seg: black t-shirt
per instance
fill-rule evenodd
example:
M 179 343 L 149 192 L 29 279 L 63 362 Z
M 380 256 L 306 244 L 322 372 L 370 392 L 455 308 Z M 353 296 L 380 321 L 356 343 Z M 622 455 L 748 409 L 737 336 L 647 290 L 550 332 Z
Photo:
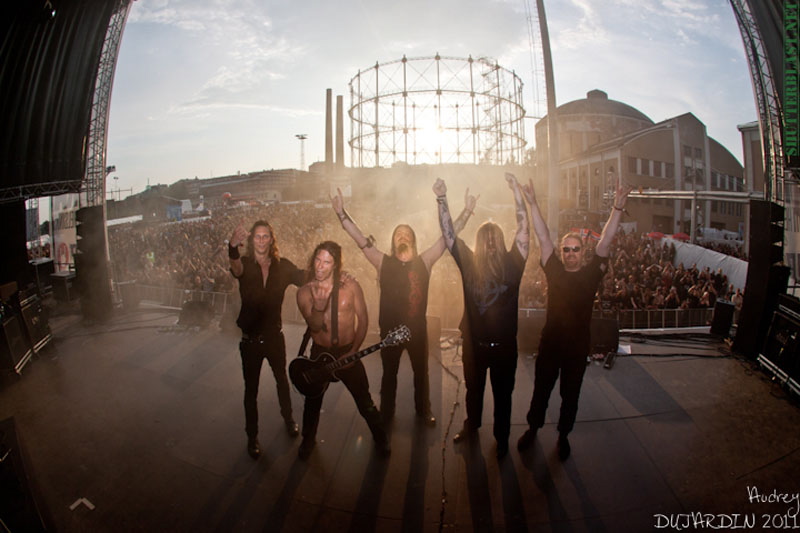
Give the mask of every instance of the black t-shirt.
M 384 255 L 380 273 L 380 305 L 379 324 L 383 335 L 398 325 L 403 324 L 407 325 L 412 331 L 425 333 L 426 327 L 426 311 L 428 298 L 429 274 L 424 262 L 418 255 L 410 261 L 404 263 L 394 256 Z
M 479 287 L 475 281 L 475 273 L 474 254 L 460 237 L 455 243 L 451 252 L 461 272 L 464 295 L 464 314 L 460 328 L 462 333 L 471 335 L 472 340 L 476 342 L 498 342 L 502 344 L 511 344 L 516 342 L 518 319 L 518 299 L 520 282 L 524 271 L 525 262 L 516 245 L 502 257 L 502 274 L 500 279 L 486 283 L 484 287 Z
M 557 255 L 554 251 L 544 266 L 544 270 L 548 285 L 547 314 L 540 345 L 540 352 L 552 350 L 583 355 L 588 355 L 591 345 L 591 320 L 594 298 L 599 284 L 605 274 L 607 259 L 596 255 L 592 258 L 588 264 L 576 272 L 567 272 Z
M 239 279 L 239 288 L 242 304 L 237 323 L 243 333 L 250 335 L 270 334 L 278 332 L 282 329 L 281 312 L 285 291 L 290 283 L 299 286 L 304 283 L 305 271 L 298 269 L 289 259 L 281 258 L 277 261 L 273 260 L 270 265 L 266 286 L 264 286 L 261 266 L 251 257 L 245 255 L 241 258 L 244 268 L 243 272 Z

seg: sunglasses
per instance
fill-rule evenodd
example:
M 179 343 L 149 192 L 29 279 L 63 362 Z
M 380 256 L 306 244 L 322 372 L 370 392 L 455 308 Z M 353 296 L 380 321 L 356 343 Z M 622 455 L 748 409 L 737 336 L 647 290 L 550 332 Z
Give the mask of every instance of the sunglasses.
M 580 251 L 582 247 L 580 246 L 575 246 L 571 247 L 567 246 L 563 246 L 565 247 L 562 247 L 562 252 L 565 253 L 572 252 L 576 253 L 580 252 Z

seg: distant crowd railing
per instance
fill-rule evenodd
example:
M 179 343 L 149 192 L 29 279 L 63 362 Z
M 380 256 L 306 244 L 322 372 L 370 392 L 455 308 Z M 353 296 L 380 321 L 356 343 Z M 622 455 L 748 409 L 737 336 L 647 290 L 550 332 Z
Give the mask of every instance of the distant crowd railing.
M 196 301 L 209 302 L 214 314 L 220 316 L 233 311 L 230 307 L 239 305 L 239 294 L 232 292 L 224 292 L 202 291 L 140 284 L 133 282 L 116 283 L 117 295 L 124 305 L 131 303 L 137 305 L 143 301 L 170 308 L 181 309 L 187 301 Z M 700 308 L 698 309 L 657 309 L 635 310 L 610 310 L 594 311 L 593 316 L 598 318 L 617 319 L 620 329 L 645 329 L 707 326 L 711 324 L 714 308 Z M 301 322 L 302 318 L 296 305 L 294 296 L 288 294 L 284 300 L 283 317 L 285 321 Z M 546 310 L 535 308 L 523 308 L 518 311 L 520 319 L 544 319 Z

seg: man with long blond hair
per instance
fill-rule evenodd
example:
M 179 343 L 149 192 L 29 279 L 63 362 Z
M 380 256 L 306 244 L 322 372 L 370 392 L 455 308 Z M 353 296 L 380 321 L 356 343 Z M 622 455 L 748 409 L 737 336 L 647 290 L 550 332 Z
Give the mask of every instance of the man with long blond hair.
M 264 359 L 268 361 L 275 378 L 281 415 L 288 433 L 292 437 L 298 436 L 299 429 L 293 417 L 289 385 L 286 370 L 286 351 L 281 318 L 281 310 L 286 288 L 291 284 L 299 286 L 304 283 L 304 272 L 287 259 L 280 256 L 272 225 L 260 219 L 247 231 L 242 223 L 235 228 L 228 244 L 229 249 L 230 271 L 238 281 L 242 303 L 237 323 L 242 332 L 240 350 L 245 387 L 244 400 L 248 454 L 254 459 L 258 458 L 261 452 L 258 440 L 258 419 L 257 398 L 262 364 Z M 241 255 L 238 248 L 247 242 L 246 255 Z
M 513 246 L 507 251 L 502 229 L 494 222 L 486 222 L 478 228 L 474 253 L 462 240 L 457 238 L 447 203 L 447 188 L 443 180 L 437 179 L 433 187 L 437 199 L 440 223 L 444 240 L 461 272 L 464 295 L 464 313 L 460 327 L 463 339 L 463 364 L 466 387 L 466 406 L 467 416 L 462 428 L 454 437 L 454 442 L 461 442 L 475 435 L 482 422 L 483 401 L 487 372 L 491 380 L 494 403 L 494 432 L 497 459 L 507 456 L 510 427 L 511 405 L 517 361 L 517 328 L 519 288 L 529 248 L 529 230 L 528 213 L 520 186 L 515 176 L 507 173 L 506 180 L 514 195 L 517 221 L 517 229 Z

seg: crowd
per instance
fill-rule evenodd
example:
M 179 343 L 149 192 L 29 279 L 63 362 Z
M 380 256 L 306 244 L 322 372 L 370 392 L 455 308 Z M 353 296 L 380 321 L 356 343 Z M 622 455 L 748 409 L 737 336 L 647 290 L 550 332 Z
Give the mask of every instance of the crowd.
M 377 310 L 378 293 L 374 269 L 344 232 L 331 206 L 295 203 L 250 207 L 234 207 L 215 209 L 210 216 L 188 221 L 147 225 L 142 222 L 109 227 L 109 239 L 114 275 L 117 280 L 200 291 L 230 292 L 235 289 L 234 278 L 229 274 L 226 241 L 238 223 L 243 222 L 247 228 L 257 219 L 267 219 L 274 227 L 281 256 L 286 257 L 302 268 L 306 267 L 312 250 L 321 240 L 332 239 L 342 244 L 345 269 L 360 280 L 369 306 Z M 675 247 L 641 235 L 619 233 L 615 239 L 607 273 L 594 303 L 597 309 L 665 309 L 714 307 L 717 298 L 741 303 L 741 288 L 732 287 L 723 273 L 680 264 L 674 266 Z M 454 318 L 461 313 L 447 311 L 459 307 L 460 279 L 455 262 L 447 254 L 434 268 L 431 279 L 429 314 L 452 314 Z M 545 308 L 548 287 L 538 259 L 537 243 L 533 242 L 520 293 L 520 306 L 526 308 Z M 383 220 L 391 217 L 385 213 L 370 213 L 356 205 L 352 211 L 365 233 L 388 236 L 398 220 Z M 421 250 L 430 245 L 438 228 L 426 228 L 419 240 Z M 509 228 L 514 227 L 513 213 L 495 213 L 498 223 Z M 475 230 L 482 220 L 470 221 L 462 236 L 469 242 L 473 239 Z M 435 217 L 432 211 L 429 223 L 435 224 Z

